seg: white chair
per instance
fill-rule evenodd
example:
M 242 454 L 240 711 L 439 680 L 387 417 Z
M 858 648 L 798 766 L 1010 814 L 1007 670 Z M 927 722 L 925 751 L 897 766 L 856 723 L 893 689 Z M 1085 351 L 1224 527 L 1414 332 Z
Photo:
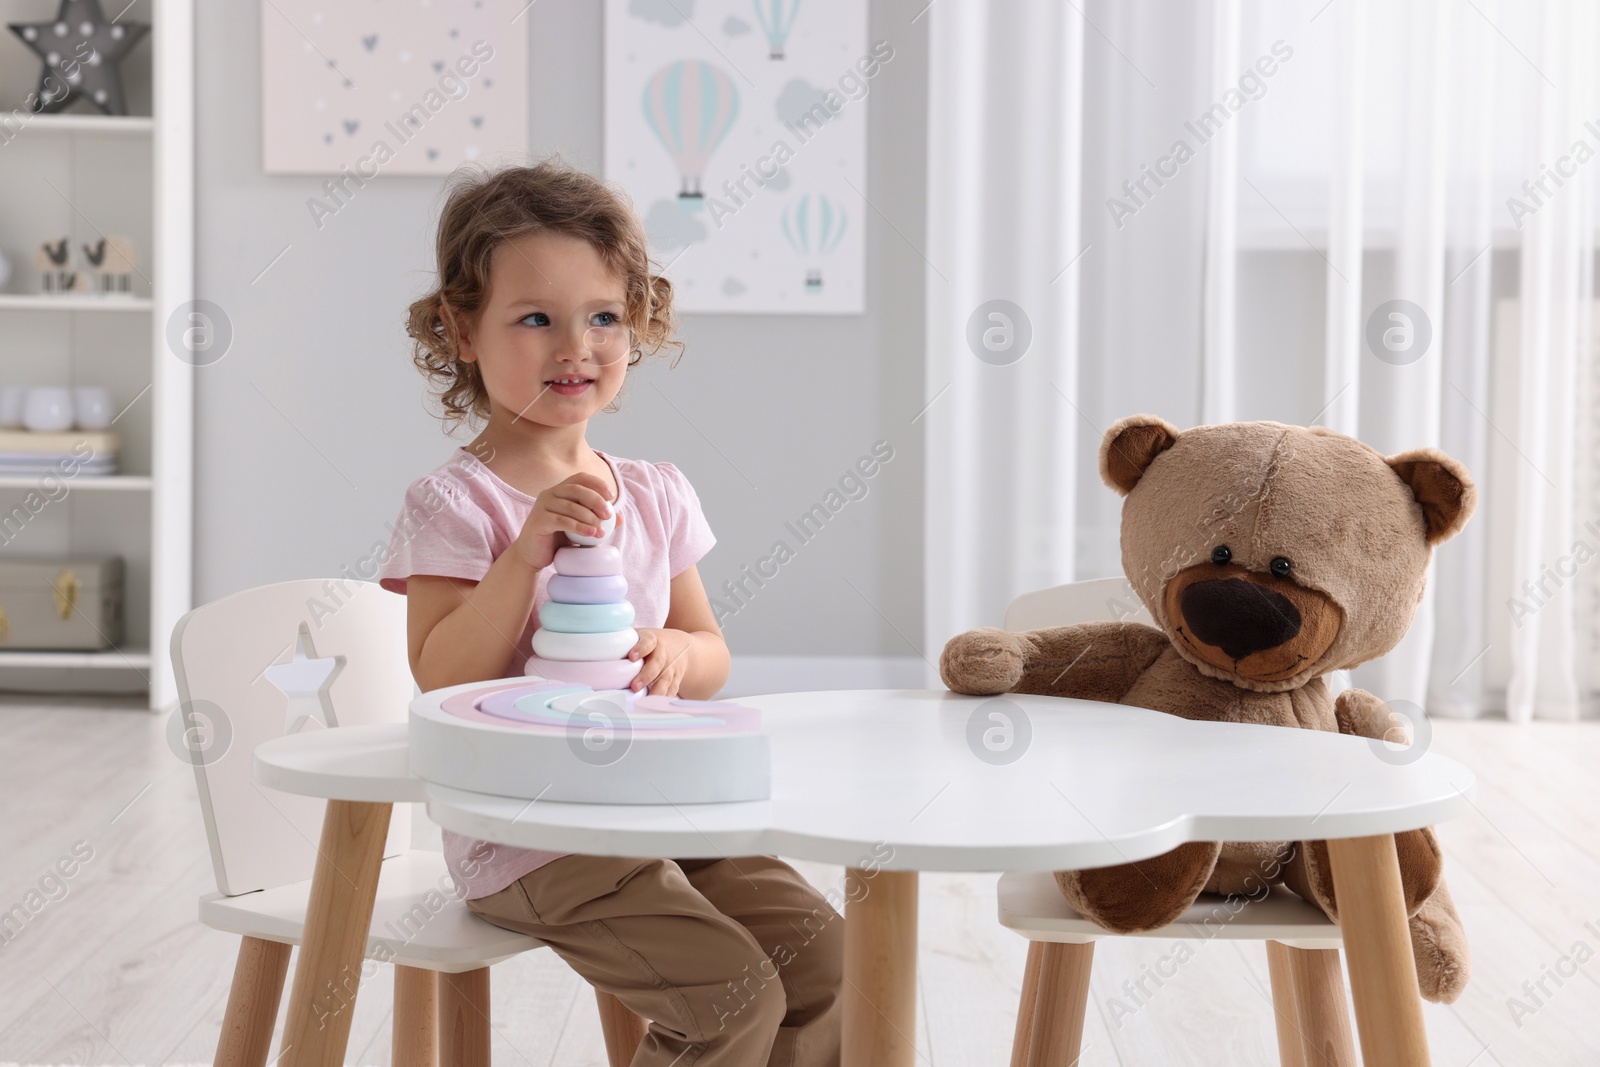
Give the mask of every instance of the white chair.
M 1280 1059 L 1284 1067 L 1330 1067 L 1356 1063 L 1339 956 L 1340 930 L 1321 911 L 1279 887 L 1270 894 L 1252 901 L 1205 895 L 1169 927 L 1127 936 L 1174 939 L 1260 940 L 1266 942 Z M 1095 940 L 1116 935 L 1080 915 L 1065 901 L 1050 871 L 1003 874 L 998 885 L 999 922 L 1030 941 L 1012 1052 L 1011 1067 L 1040 1067 L 1078 1063 Z M 1012 632 L 1097 621 L 1154 622 L 1124 578 L 1111 578 L 1071 583 L 1018 596 L 1007 609 L 1003 628 Z
M 256 786 L 250 771 L 255 746 L 291 730 L 402 722 L 415 689 L 407 660 L 405 600 L 369 582 L 303 580 L 252 588 L 197 608 L 180 619 L 172 634 L 172 655 L 186 734 L 176 745 L 193 763 L 218 891 L 200 897 L 199 918 L 207 926 L 243 937 L 215 1064 L 260 1067 L 266 1063 L 292 946 L 301 943 L 324 802 Z M 364 958 L 394 962 L 393 1063 L 489 1062 L 489 966 L 544 943 L 482 921 L 457 898 L 442 853 L 410 848 L 410 811 L 402 803 L 392 813 Z M 643 1022 L 608 995 L 600 994 L 601 1014 L 612 1064 L 627 1063 L 643 1033 Z M 360 975 L 344 990 L 327 990 L 325 1010 L 345 1010 Z

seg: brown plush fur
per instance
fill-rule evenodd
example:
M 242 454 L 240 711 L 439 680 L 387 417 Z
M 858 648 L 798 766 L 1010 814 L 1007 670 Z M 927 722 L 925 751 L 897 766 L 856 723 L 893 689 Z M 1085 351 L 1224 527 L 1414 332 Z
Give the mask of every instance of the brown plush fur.
M 1357 689 L 1331 699 L 1323 676 L 1382 656 L 1401 640 L 1420 601 L 1432 546 L 1460 531 L 1476 504 L 1476 489 L 1463 467 L 1435 449 L 1418 449 L 1387 459 L 1361 442 L 1326 430 L 1263 422 L 1198 427 L 1181 433 L 1159 418 L 1135 415 L 1108 430 L 1099 456 L 1102 479 L 1125 497 L 1121 537 L 1125 573 L 1159 628 L 1130 623 L 1094 623 L 1015 633 L 984 627 L 949 640 L 940 659 L 941 676 L 952 691 L 974 694 L 1013 692 L 1071 696 L 1152 708 L 1189 719 L 1254 723 L 1339 732 L 1405 742 L 1383 702 Z M 1175 920 L 1201 892 L 1244 894 L 1281 882 L 1337 920 L 1338 910 L 1324 842 L 1192 843 L 1151 859 L 1094 870 L 1056 872 L 1063 893 L 1077 910 L 1114 932 L 1154 929 Z M 1429 1000 L 1453 1002 L 1469 978 L 1469 957 L 1461 925 L 1441 876 L 1442 860 L 1431 829 L 1395 835 L 1421 991 Z

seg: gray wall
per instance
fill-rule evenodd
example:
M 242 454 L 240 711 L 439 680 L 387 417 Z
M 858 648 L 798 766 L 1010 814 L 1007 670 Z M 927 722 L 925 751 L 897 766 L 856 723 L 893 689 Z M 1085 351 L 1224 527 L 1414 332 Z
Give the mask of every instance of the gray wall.
M 260 165 L 259 6 L 252 3 L 197 5 L 198 294 L 226 310 L 236 335 L 227 357 L 197 375 L 196 600 L 200 603 L 259 583 L 338 573 L 385 540 L 407 483 L 443 460 L 452 445 L 426 407 L 424 384 L 411 365 L 402 325 L 405 307 L 427 284 L 441 181 L 382 175 L 318 230 L 305 206 L 321 179 L 263 175 Z M 847 469 L 880 438 L 893 445 L 894 460 L 725 625 L 735 654 L 904 656 L 916 652 L 904 636 L 921 632 L 922 445 L 911 419 L 922 407 L 926 19 L 910 22 L 917 9 L 871 3 L 870 38 L 892 43 L 895 57 L 872 82 L 868 99 L 868 200 L 856 214 L 867 221 L 867 314 L 854 316 L 686 315 L 681 335 L 689 347 L 678 367 L 648 362 L 631 372 L 620 412 L 591 421 L 590 442 L 609 453 L 677 463 L 695 484 L 719 543 L 699 568 L 712 594 L 788 536 L 783 525 L 819 503 Z M 532 154 L 560 153 L 569 163 L 601 172 L 601 5 L 591 0 L 542 0 L 520 22 L 531 35 Z

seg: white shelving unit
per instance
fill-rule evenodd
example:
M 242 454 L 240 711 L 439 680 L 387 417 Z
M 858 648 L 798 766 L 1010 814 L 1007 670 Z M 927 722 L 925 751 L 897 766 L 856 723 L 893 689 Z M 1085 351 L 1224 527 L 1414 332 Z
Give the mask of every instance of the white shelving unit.
M 12 279 L 0 297 L 0 383 L 107 386 L 121 412 L 114 427 L 121 439 L 121 474 L 67 478 L 67 489 L 9 537 L 0 533 L 0 558 L 117 555 L 125 559 L 123 640 L 114 648 L 91 652 L 0 650 L 0 689 L 142 691 L 156 710 L 176 702 L 168 638 L 177 620 L 192 604 L 193 366 L 167 346 L 167 320 L 193 298 L 193 163 L 194 109 L 193 0 L 138 0 L 119 15 L 120 4 L 104 6 L 105 17 L 150 23 L 150 34 L 122 66 L 131 110 L 149 113 L 127 117 L 80 113 L 27 116 L 0 147 L 0 246 L 13 263 Z M 141 259 L 133 296 L 42 295 L 31 252 L 41 241 L 69 235 L 75 248 L 109 233 L 131 237 Z M 8 34 L 0 66 L 0 98 L 7 112 L 16 107 L 39 74 L 37 62 Z M 54 17 L 55 1 L 0 0 L 0 21 L 41 21 Z M 0 515 L 8 512 L 41 482 L 37 475 L 0 475 Z
M 54 296 L 38 294 L 20 294 L 0 293 L 0 310 L 75 312 L 150 312 L 155 305 L 150 298 L 136 297 L 99 297 L 90 295 L 74 296 Z

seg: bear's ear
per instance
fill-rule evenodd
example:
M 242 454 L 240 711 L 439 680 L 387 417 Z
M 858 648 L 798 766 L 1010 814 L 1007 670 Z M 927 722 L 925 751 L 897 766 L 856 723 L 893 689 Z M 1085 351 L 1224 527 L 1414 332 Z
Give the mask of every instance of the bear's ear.
M 1112 425 L 1105 435 L 1100 452 L 1099 463 L 1101 477 L 1108 486 L 1125 496 L 1133 489 L 1151 462 L 1176 442 L 1180 432 L 1168 422 L 1154 415 L 1135 415 L 1123 419 Z
M 1451 537 L 1463 527 L 1474 510 L 1477 502 L 1477 488 L 1463 464 L 1436 449 L 1423 447 L 1386 458 L 1386 462 L 1409 487 L 1424 511 L 1427 544 L 1435 545 Z

